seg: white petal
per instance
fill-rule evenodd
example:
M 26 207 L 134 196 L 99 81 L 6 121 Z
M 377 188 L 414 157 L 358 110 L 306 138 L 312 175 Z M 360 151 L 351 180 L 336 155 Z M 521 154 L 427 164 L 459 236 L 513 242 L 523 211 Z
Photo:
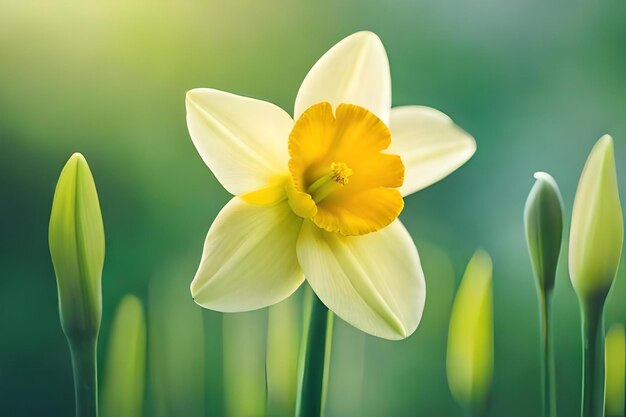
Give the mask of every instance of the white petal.
M 204 161 L 219 181 L 231 194 L 240 195 L 267 187 L 277 182 L 279 177 L 288 172 L 288 137 L 293 126 L 293 120 L 285 111 L 270 103 L 211 89 L 193 89 L 186 94 L 187 124 L 193 142 Z
M 270 207 L 249 205 L 238 198 L 233 198 L 218 215 L 210 229 L 205 242 L 201 263 L 191 286 L 192 295 L 196 303 L 206 308 L 226 312 L 246 311 L 261 308 L 278 302 L 289 296 L 300 286 L 304 279 L 296 257 L 296 244 L 302 220 L 293 214 L 286 201 Z
M 311 106 L 320 102 L 329 102 L 335 107 L 342 103 L 354 104 L 364 107 L 372 112 L 387 124 L 389 120 L 389 112 L 391 105 L 391 83 L 388 59 L 382 41 L 373 33 L 364 31 L 353 34 L 342 40 L 322 56 L 308 73 L 299 90 L 295 104 L 295 120 Z
M 475 153 L 476 145 L 474 138 L 459 127 L 446 115 L 432 108 L 421 106 L 405 106 L 392 109 L 390 127 L 392 138 L 391 145 L 386 152 L 400 155 L 405 166 L 405 176 L 404 183 L 400 190 L 404 196 L 420 190 L 444 178 L 465 163 Z
M 397 220 L 389 226 L 379 231 L 361 236 L 346 237 L 319 229 L 310 221 L 304 222 L 297 246 L 298 258 L 309 283 L 322 302 L 341 318 L 361 330 L 376 336 L 388 339 L 402 339 L 413 333 L 421 318 L 425 300 L 425 283 L 417 250 L 409 234 L 401 223 Z

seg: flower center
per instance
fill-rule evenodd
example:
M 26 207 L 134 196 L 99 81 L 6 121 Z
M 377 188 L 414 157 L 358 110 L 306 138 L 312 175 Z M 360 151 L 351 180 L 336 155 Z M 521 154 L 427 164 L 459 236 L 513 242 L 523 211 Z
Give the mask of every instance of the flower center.
M 325 102 L 314 105 L 304 112 L 296 122 L 289 138 L 289 169 L 292 177 L 287 187 L 287 197 L 294 212 L 301 217 L 309 218 L 320 228 L 345 235 L 361 235 L 381 229 L 396 219 L 403 207 L 403 200 L 397 188 L 402 185 L 404 177 L 404 167 L 399 156 L 382 153 L 390 144 L 391 136 L 387 126 L 371 112 L 357 105 L 342 104 L 337 107 L 334 114 L 331 104 Z
M 320 177 L 307 188 L 307 192 L 317 204 L 334 192 L 338 190 L 338 188 L 348 184 L 350 176 L 353 176 L 353 171 L 344 162 L 332 162 L 328 173 Z

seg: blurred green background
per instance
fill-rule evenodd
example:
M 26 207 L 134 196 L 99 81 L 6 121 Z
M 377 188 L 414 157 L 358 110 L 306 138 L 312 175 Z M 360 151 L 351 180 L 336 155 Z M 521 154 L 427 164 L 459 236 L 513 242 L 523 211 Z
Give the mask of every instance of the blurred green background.
M 626 197 L 626 2 L 568 3 L 477 1 L 250 1 L 236 2 L 161 2 L 59 3 L 3 2 L 0 12 L 0 416 L 72 416 L 73 392 L 69 352 L 59 324 L 55 280 L 47 245 L 48 220 L 56 180 L 67 158 L 77 150 L 85 155 L 96 178 L 106 228 L 107 250 L 103 279 L 104 315 L 100 347 L 103 362 L 114 310 L 124 293 L 136 294 L 147 307 L 149 354 L 146 414 L 181 417 L 222 413 L 221 397 L 233 406 L 263 400 L 266 311 L 225 317 L 194 306 L 187 290 L 199 261 L 204 237 L 213 219 L 229 197 L 197 155 L 185 127 L 184 91 L 196 87 L 211 87 L 271 101 L 291 112 L 298 86 L 313 63 L 333 44 L 356 30 L 376 31 L 386 46 L 391 65 L 394 105 L 425 104 L 443 111 L 477 139 L 478 150 L 473 159 L 449 178 L 407 199 L 402 218 L 420 250 L 429 289 L 423 321 L 414 335 L 398 343 L 363 335 L 337 320 L 327 416 L 457 416 L 463 412 L 453 401 L 446 383 L 445 350 L 451 301 L 465 264 L 477 246 L 486 249 L 494 258 L 495 370 L 490 416 L 533 416 L 541 414 L 537 302 L 525 245 L 522 220 L 523 205 L 537 169 L 551 172 L 562 188 L 568 220 L 578 178 L 590 148 L 604 132 L 614 135 L 621 194 Z M 564 252 L 557 280 L 555 321 L 559 411 L 563 415 L 576 415 L 579 410 L 581 361 L 578 306 L 568 278 Z M 608 304 L 607 324 L 626 320 L 626 274 L 623 267 Z

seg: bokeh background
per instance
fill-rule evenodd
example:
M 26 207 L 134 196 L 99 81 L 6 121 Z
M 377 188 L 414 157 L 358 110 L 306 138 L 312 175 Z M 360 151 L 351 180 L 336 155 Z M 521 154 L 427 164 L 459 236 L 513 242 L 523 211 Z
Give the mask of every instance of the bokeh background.
M 578 178 L 591 145 L 605 132 L 614 135 L 621 194 L 626 195 L 626 2 L 474 1 L 255 1 L 70 3 L 3 2 L 0 6 L 0 416 L 69 416 L 74 413 L 70 358 L 58 318 L 55 280 L 47 245 L 47 225 L 56 180 L 67 158 L 76 150 L 86 155 L 96 179 L 106 228 L 107 250 L 103 279 L 104 313 L 100 350 L 103 368 L 114 309 L 124 294 L 133 293 L 143 301 L 148 315 L 149 373 L 146 395 L 146 416 L 252 416 L 264 401 L 267 311 L 225 316 L 194 306 L 188 291 L 210 223 L 229 197 L 198 156 L 185 128 L 184 91 L 196 87 L 211 87 L 273 101 L 291 113 L 298 86 L 313 63 L 333 44 L 356 30 L 376 31 L 386 46 L 392 69 L 393 105 L 424 104 L 442 110 L 476 138 L 479 148 L 473 159 L 447 179 L 407 199 L 402 218 L 420 250 L 429 290 L 422 324 L 412 337 L 397 343 L 366 336 L 337 320 L 327 416 L 456 416 L 462 413 L 451 397 L 446 381 L 445 354 L 449 314 L 453 295 L 465 265 L 476 248 L 485 248 L 494 258 L 495 370 L 489 415 L 513 417 L 541 414 L 537 301 L 523 234 L 522 209 L 536 170 L 549 171 L 561 185 L 568 221 Z M 580 397 L 581 351 L 578 306 L 568 278 L 564 250 L 557 280 L 554 314 L 559 408 L 562 415 L 577 415 Z M 626 319 L 626 274 L 623 267 L 608 302 L 607 324 Z M 297 296 L 279 320 L 298 333 Z

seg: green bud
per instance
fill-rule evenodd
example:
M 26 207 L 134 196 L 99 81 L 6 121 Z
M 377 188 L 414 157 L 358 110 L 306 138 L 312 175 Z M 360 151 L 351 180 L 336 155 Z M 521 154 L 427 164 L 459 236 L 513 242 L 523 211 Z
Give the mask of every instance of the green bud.
M 52 208 L 49 229 L 49 246 L 57 281 L 61 324 L 65 333 L 69 340 L 83 340 L 97 338 L 102 314 L 101 277 L 104 259 L 105 244 L 103 223 L 95 183 L 85 158 L 80 153 L 75 153 L 66 164 L 62 171 L 56 187 Z
M 615 167 L 613 140 L 609 135 L 605 135 L 594 146 L 587 160 L 581 176 L 575 198 L 572 215 L 569 248 L 569 267 L 572 284 L 580 300 L 584 303 L 603 303 L 616 275 L 622 251 L 624 228 Z
M 527 243 L 533 271 L 538 288 L 543 294 L 550 292 L 554 288 L 556 271 L 562 242 L 563 222 L 563 207 L 561 195 L 557 183 L 548 173 L 538 172 L 534 175 L 536 181 L 531 190 L 526 202 L 524 216 Z
M 454 300 L 450 321 L 447 356 L 447 373 L 449 385 L 454 398 L 467 409 L 479 414 L 483 410 L 491 384 L 493 369 L 493 318 L 492 295 L 492 262 L 490 256 L 482 250 L 478 250 L 470 260 Z
M 614 324 L 610 328 L 606 336 L 605 351 L 606 377 L 606 388 L 605 403 L 607 416 L 623 416 L 625 402 L 626 354 L 626 341 L 625 337 L 624 326 L 620 324 Z
M 106 370 L 103 395 L 103 417 L 138 416 L 143 416 L 144 387 L 146 363 L 146 326 L 143 306 L 139 299 L 131 295 L 126 295 L 122 300 L 117 308 L 112 327 L 107 353 Z

